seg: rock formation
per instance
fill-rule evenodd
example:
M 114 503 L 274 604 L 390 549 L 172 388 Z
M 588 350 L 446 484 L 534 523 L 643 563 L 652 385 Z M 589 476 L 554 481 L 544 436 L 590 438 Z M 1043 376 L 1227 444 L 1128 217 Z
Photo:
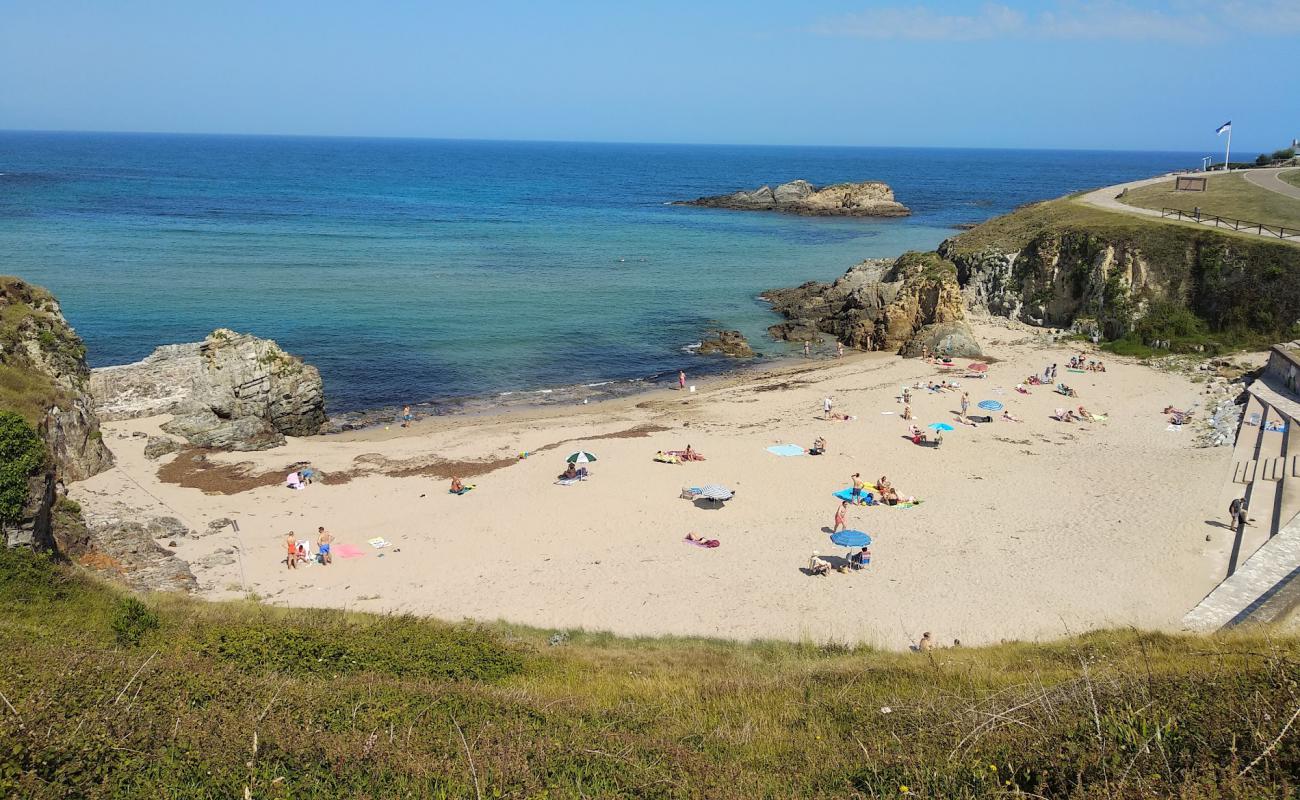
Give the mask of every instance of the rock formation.
M 1229 235 L 1209 228 L 1189 228 L 1076 208 L 1065 199 L 1030 205 L 943 242 L 937 252 L 955 264 L 968 308 L 1043 326 L 1095 330 L 1108 339 L 1122 338 L 1156 309 L 1185 308 L 1214 330 L 1237 330 L 1283 336 L 1300 320 L 1300 249 L 1292 244 Z
M 851 347 L 869 350 L 897 351 L 905 355 L 920 355 L 922 342 L 936 352 L 960 356 L 980 355 L 980 348 L 966 322 L 955 266 L 933 253 L 909 252 L 895 260 L 868 260 L 851 268 L 832 284 L 810 282 L 796 288 L 772 290 L 762 295 L 787 321 L 768 328 L 773 337 L 791 341 L 820 338 L 820 333 L 827 333 Z
M 219 328 L 200 343 L 161 346 L 141 362 L 93 370 L 90 384 L 100 416 L 112 420 L 172 413 L 173 419 L 162 428 L 197 446 L 237 450 L 266 449 L 283 443 L 285 435 L 303 436 L 317 434 L 326 420 L 322 384 L 318 370 L 283 351 L 275 342 Z
M 19 519 L 5 527 L 0 543 L 31 545 L 44 548 L 54 548 L 59 538 L 58 524 L 64 516 L 55 512 L 59 498 L 55 489 L 59 481 L 82 480 L 112 466 L 112 454 L 104 444 L 88 392 L 89 374 L 82 342 L 64 318 L 56 299 L 47 291 L 12 277 L 0 277 L 0 408 L 18 413 L 38 432 L 45 445 L 49 462 L 29 480 L 28 500 Z
M 719 354 L 734 358 L 751 358 L 756 355 L 745 337 L 738 331 L 728 331 L 724 330 L 715 332 L 712 338 L 704 338 L 696 352 L 701 355 L 714 354 Z
M 843 183 L 819 188 L 804 180 L 796 180 L 778 186 L 774 189 L 766 185 L 751 191 L 739 191 L 726 195 L 708 196 L 689 201 L 680 201 L 675 204 L 741 210 L 766 210 L 812 216 L 876 216 L 893 217 L 910 215 L 910 209 L 896 201 L 892 188 L 882 182 Z

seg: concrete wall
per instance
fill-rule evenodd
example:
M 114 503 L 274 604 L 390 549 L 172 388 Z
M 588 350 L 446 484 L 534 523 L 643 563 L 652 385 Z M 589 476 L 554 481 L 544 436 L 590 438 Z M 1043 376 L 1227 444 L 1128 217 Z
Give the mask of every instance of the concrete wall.
M 1280 388 L 1284 388 L 1292 394 L 1300 398 L 1300 349 L 1291 348 L 1285 345 L 1276 345 L 1271 348 L 1270 356 L 1265 369 L 1265 374 Z

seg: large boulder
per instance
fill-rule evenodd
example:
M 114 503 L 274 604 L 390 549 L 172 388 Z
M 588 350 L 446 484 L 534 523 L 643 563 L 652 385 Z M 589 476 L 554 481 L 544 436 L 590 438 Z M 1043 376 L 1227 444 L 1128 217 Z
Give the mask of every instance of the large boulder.
M 907 216 L 911 211 L 895 199 L 892 188 L 887 184 L 877 181 L 836 184 L 819 188 L 804 180 L 795 180 L 778 186 L 774 189 L 766 185 L 754 190 L 742 190 L 728 194 L 702 197 L 688 201 L 680 201 L 674 204 L 743 210 L 767 210 L 813 216 Z
M 218 328 L 201 343 L 163 346 L 138 363 L 93 370 L 91 381 L 98 412 L 107 419 L 125 419 L 171 413 L 174 418 L 162 426 L 165 431 L 182 437 L 192 445 L 237 450 L 262 450 L 283 443 L 285 435 L 303 436 L 317 434 L 326 420 L 322 382 L 318 370 L 282 350 L 274 341 Z
M 854 266 L 832 284 L 809 282 L 795 288 L 772 290 L 762 296 L 787 320 L 768 329 L 775 338 L 796 341 L 818 338 L 817 333 L 829 333 L 847 346 L 868 350 L 901 351 L 928 326 L 964 324 L 965 314 L 955 266 L 935 254 L 912 252 L 893 260 L 868 260 Z M 971 335 L 962 350 L 969 351 L 975 339 Z

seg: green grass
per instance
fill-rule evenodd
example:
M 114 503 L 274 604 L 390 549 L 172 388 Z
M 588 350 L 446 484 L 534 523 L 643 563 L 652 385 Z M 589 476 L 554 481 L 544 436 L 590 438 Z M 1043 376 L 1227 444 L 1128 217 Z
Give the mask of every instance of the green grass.
M 336 612 L 275 610 L 252 602 L 206 604 L 181 597 L 150 596 L 138 608 L 119 592 L 27 552 L 0 552 L 0 691 L 12 709 L 0 704 L 0 797 L 152 798 L 447 797 L 583 798 L 998 797 L 1289 797 L 1300 787 L 1300 736 L 1278 736 L 1300 700 L 1300 640 L 1259 632 L 1200 638 L 1113 630 L 1048 644 L 943 649 L 927 655 L 769 642 L 742 644 L 692 639 L 628 639 L 575 632 L 563 646 L 547 647 L 547 632 L 506 626 L 484 627 Z
M 1174 191 L 1174 179 L 1129 190 L 1121 200 L 1126 204 L 1153 209 L 1172 208 L 1190 212 L 1199 207 L 1203 216 L 1219 216 L 1283 226 L 1300 230 L 1300 201 L 1250 183 L 1240 174 L 1209 175 L 1206 192 L 1187 192 Z
M 1300 187 L 1300 168 L 1297 168 L 1279 173 L 1280 179 L 1295 186 Z

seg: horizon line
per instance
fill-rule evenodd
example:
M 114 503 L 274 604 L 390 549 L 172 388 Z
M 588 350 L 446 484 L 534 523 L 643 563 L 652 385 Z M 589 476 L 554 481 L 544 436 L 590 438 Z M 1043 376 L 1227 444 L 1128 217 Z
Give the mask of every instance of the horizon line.
M 681 147 L 728 147 L 854 149 L 893 149 L 1064 152 L 1197 154 L 1197 150 L 1066 147 L 1004 147 L 960 145 L 798 144 L 615 140 L 487 138 L 354 134 L 323 134 L 120 130 L 56 129 L 33 128 L 0 128 L 0 134 L 16 133 L 37 134 L 204 137 L 299 139 L 328 139 L 366 141 L 409 141 L 487 143 L 615 145 Z

